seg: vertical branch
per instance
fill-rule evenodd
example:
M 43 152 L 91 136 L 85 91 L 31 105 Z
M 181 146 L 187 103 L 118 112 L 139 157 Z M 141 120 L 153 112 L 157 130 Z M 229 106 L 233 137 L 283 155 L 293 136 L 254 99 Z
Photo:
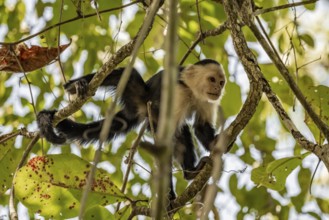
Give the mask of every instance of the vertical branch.
M 137 137 L 134 141 L 130 150 L 128 157 L 125 161 L 126 164 L 128 164 L 126 170 L 126 172 L 124 176 L 123 184 L 121 188 L 121 192 L 124 193 L 125 193 L 126 188 L 128 180 L 129 175 L 132 167 L 133 162 L 133 158 L 137 150 L 137 148 L 146 129 L 148 124 L 148 120 L 145 120 Z M 119 202 L 117 206 L 117 211 L 119 211 L 121 202 Z
M 177 59 L 176 61 L 177 49 L 176 45 L 177 39 L 177 9 L 177 0 L 169 0 L 167 8 L 169 15 L 167 31 L 165 38 L 165 47 L 166 55 L 164 61 L 164 65 L 165 69 L 162 82 L 159 125 L 156 136 L 156 146 L 162 149 L 164 153 L 159 156 L 158 167 L 154 177 L 155 180 L 154 185 L 154 194 L 152 206 L 152 217 L 155 219 L 162 219 L 163 216 L 167 207 L 166 201 L 168 196 L 167 193 L 169 178 L 171 171 L 172 139 L 174 134 L 176 125 L 174 116 L 175 92 L 175 87 L 177 79 Z
M 101 155 L 101 149 L 103 144 L 106 140 L 114 117 L 115 112 L 116 104 L 123 93 L 128 81 L 130 77 L 131 71 L 137 56 L 137 53 L 140 47 L 149 33 L 154 21 L 156 13 L 160 6 L 160 0 L 154 0 L 148 10 L 145 16 L 144 22 L 141 27 L 139 31 L 136 39 L 130 42 L 133 46 L 131 53 L 132 58 L 130 62 L 127 67 L 126 67 L 118 84 L 114 101 L 109 108 L 106 113 L 106 117 L 100 134 L 100 138 L 99 145 L 95 153 L 94 157 L 93 164 L 89 173 L 86 185 L 81 199 L 81 203 L 79 215 L 79 219 L 83 219 L 85 209 L 88 196 L 93 180 L 97 165 L 100 159 Z M 101 73 L 106 72 L 106 69 L 111 68 L 111 64 L 113 64 L 113 57 L 102 67 Z M 96 74 L 91 83 L 92 84 L 96 81 L 100 80 L 99 78 L 101 74 Z M 124 56 L 123 54 L 118 54 L 119 57 Z
M 212 183 L 207 189 L 204 202 L 204 207 L 202 213 L 201 219 L 203 220 L 207 220 L 208 219 L 208 215 L 212 208 L 217 194 L 218 188 L 217 184 L 221 176 L 223 168 L 223 164 L 222 157 L 223 154 L 226 150 L 226 146 L 227 138 L 225 135 L 225 133 L 221 131 L 218 142 L 217 142 L 213 151 L 212 157 L 213 163 L 212 173 L 211 175 L 213 179 Z M 224 127 L 223 126 L 224 122 L 222 125 L 222 129 Z

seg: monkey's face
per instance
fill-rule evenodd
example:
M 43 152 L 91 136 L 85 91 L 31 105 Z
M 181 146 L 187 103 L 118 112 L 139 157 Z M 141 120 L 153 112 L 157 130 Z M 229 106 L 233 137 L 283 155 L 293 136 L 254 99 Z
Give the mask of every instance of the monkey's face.
M 214 101 L 218 100 L 221 96 L 223 92 L 223 89 L 225 85 L 226 81 L 224 71 L 221 66 L 214 64 L 208 64 L 205 66 L 206 70 L 204 74 L 204 75 L 202 88 L 204 96 L 210 101 Z
M 204 65 L 193 65 L 187 68 L 184 74 L 184 81 L 189 87 L 192 91 L 195 97 L 201 101 L 206 101 L 215 102 L 220 99 L 220 98 L 223 93 L 223 89 L 225 85 L 226 81 L 224 70 L 221 66 L 216 64 L 211 63 Z

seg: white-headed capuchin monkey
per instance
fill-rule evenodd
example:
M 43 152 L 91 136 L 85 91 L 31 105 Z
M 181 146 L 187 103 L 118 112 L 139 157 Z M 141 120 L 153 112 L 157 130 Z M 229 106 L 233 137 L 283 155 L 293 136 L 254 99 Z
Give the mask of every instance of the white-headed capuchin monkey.
M 186 120 L 194 117 L 193 128 L 194 134 L 208 152 L 216 135 L 216 131 L 214 125 L 217 113 L 217 109 L 226 81 L 224 70 L 218 62 L 210 59 L 205 59 L 186 67 L 180 67 L 179 72 L 176 90 L 176 99 L 174 109 L 174 113 L 177 126 L 174 138 L 174 154 L 184 170 L 184 177 L 189 180 L 195 177 L 209 159 L 209 157 L 203 157 L 197 164 L 191 132 Z M 108 141 L 112 140 L 115 136 L 125 134 L 133 128 L 137 126 L 148 117 L 147 106 L 147 102 L 151 101 L 151 113 L 153 117 L 153 125 L 156 130 L 159 114 L 161 92 L 161 79 L 163 71 L 158 72 L 145 83 L 140 74 L 133 68 L 130 78 L 121 98 L 122 106 L 122 110 L 115 114 L 108 136 Z M 43 110 L 38 114 L 37 121 L 42 136 L 46 138 L 49 142 L 56 144 L 63 144 L 69 141 L 77 141 L 83 144 L 99 140 L 100 133 L 104 120 L 97 121 L 85 124 L 75 122 L 69 119 L 65 119 L 56 125 L 55 130 L 52 126 L 52 119 L 57 110 Z M 90 74 L 70 81 L 64 85 L 67 92 L 73 94 L 84 95 L 94 74 Z M 119 68 L 114 70 L 106 77 L 101 86 L 115 90 L 125 68 Z M 174 199 L 175 195 L 171 181 L 170 199 Z

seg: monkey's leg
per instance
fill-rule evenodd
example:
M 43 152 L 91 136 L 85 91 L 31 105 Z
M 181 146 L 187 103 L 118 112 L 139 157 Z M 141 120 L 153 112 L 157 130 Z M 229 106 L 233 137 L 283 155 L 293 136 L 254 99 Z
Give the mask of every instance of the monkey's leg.
M 174 188 L 173 180 L 173 176 L 172 169 L 170 169 L 169 178 L 169 184 L 170 190 L 168 195 L 168 199 L 171 200 L 177 199 L 176 198 L 176 194 Z M 172 161 L 171 162 L 172 164 Z

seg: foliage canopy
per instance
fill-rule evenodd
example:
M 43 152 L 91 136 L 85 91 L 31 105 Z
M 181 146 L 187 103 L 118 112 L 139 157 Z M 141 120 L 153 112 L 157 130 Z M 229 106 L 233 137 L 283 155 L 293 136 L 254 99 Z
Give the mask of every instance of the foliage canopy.
M 328 137 L 329 111 L 329 52 L 327 43 L 329 34 L 328 18 L 324 16 L 329 7 L 327 2 L 306 1 L 301 4 L 288 3 L 284 0 L 256 1 L 231 0 L 196 1 L 180 0 L 177 6 L 178 18 L 177 64 L 187 65 L 203 58 L 211 58 L 221 63 L 226 71 L 227 80 L 226 91 L 219 110 L 221 117 L 217 124 L 222 125 L 235 143 L 230 151 L 222 156 L 225 165 L 220 169 L 221 178 L 217 185 L 214 205 L 203 203 L 209 187 L 199 188 L 196 197 L 188 197 L 176 210 L 169 216 L 175 219 L 195 219 L 199 217 L 203 206 L 210 206 L 210 217 L 215 219 L 224 218 L 238 219 L 266 217 L 276 219 L 300 218 L 306 215 L 315 219 L 329 217 L 329 198 L 322 191 L 329 192 L 328 183 L 329 155 Z M 121 48 L 133 40 L 144 22 L 148 4 L 143 1 L 41 1 L 0 1 L 0 208 L 0 217 L 15 214 L 8 206 L 12 186 L 16 187 L 14 207 L 21 202 L 27 209 L 18 210 L 19 215 L 40 216 L 59 219 L 78 216 L 81 199 L 89 170 L 95 154 L 96 145 L 80 146 L 75 143 L 55 147 L 38 137 L 35 113 L 43 109 L 61 109 L 69 104 L 72 98 L 65 95 L 62 85 L 68 79 L 101 70 Z M 94 182 L 86 202 L 85 219 L 127 219 L 135 215 L 150 215 L 149 210 L 145 211 L 155 193 L 151 191 L 152 183 L 152 172 L 156 172 L 154 157 L 140 147 L 135 154 L 125 192 L 120 191 L 127 168 L 126 158 L 138 135 L 136 130 L 103 147 Z M 168 7 L 166 2 L 159 10 L 149 33 L 138 52 L 135 66 L 146 80 L 164 66 L 164 43 L 168 25 Z M 108 91 L 99 90 L 94 97 L 72 116 L 79 122 L 88 122 L 102 118 L 113 101 Z M 181 170 L 174 169 L 177 195 L 183 195 L 189 183 L 184 179 Z M 262 42 L 257 30 L 272 41 L 272 48 L 277 54 L 271 55 Z M 302 92 L 302 96 L 298 95 L 284 73 L 284 66 L 292 80 Z M 119 54 L 115 59 L 121 67 L 129 64 L 129 59 L 120 60 Z M 71 43 L 57 60 L 58 47 Z M 26 69 L 19 64 L 25 59 L 35 68 Z M 312 179 L 319 157 L 323 162 Z M 143 137 L 150 140 L 153 136 L 147 131 Z M 47 49 L 51 47 L 52 57 L 47 57 Z M 250 1 L 250 12 L 243 11 Z M 283 66 L 275 59 L 276 55 L 281 59 Z M 198 155 L 207 154 L 199 148 Z M 307 110 L 307 105 L 311 108 L 315 116 Z M 117 212 L 117 202 L 123 202 Z M 30 53 L 23 56 L 23 49 Z M 245 40 L 249 47 L 243 48 Z M 287 8 L 274 8 L 283 5 Z M 32 58 L 43 64 L 33 62 Z

